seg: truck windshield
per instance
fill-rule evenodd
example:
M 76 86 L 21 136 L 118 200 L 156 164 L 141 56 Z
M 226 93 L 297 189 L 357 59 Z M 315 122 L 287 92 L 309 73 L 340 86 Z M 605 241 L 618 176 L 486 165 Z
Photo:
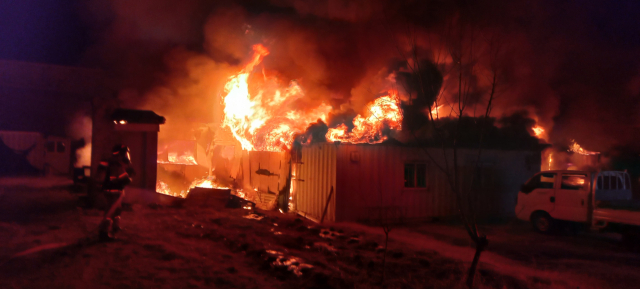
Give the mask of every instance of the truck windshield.
M 529 193 L 536 189 L 553 189 L 556 178 L 556 173 L 542 173 L 535 176 L 531 179 L 523 186 L 522 191 L 524 193 Z

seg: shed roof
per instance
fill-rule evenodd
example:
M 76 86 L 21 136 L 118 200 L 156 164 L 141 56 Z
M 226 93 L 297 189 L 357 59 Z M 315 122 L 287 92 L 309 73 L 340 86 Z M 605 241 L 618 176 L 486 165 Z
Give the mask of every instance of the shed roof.
M 119 121 L 123 120 L 128 123 L 151 124 L 164 124 L 166 120 L 163 116 L 158 116 L 155 112 L 148 110 L 121 109 L 120 109 L 116 109 L 111 116 L 112 121 Z

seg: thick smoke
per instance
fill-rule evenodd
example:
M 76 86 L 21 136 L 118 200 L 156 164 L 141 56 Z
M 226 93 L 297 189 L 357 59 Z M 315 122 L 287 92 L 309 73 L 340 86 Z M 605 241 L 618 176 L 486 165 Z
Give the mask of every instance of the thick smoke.
M 214 4 L 210 1 L 155 1 L 93 0 L 86 5 L 87 17 L 99 36 L 93 49 L 87 53 L 87 60 L 101 64 L 111 73 L 124 105 L 148 108 L 166 116 L 170 122 L 217 122 L 221 120 L 220 94 L 227 78 L 238 71 L 248 58 L 253 44 L 262 43 L 272 52 L 263 62 L 264 69 L 277 72 L 284 84 L 295 78 L 305 90 L 306 99 L 298 104 L 301 110 L 325 102 L 336 108 L 335 115 L 340 116 L 357 113 L 383 90 L 389 88 L 391 76 L 401 77 L 407 66 L 397 65 L 417 55 L 420 60 L 435 64 L 441 71 L 446 94 L 456 96 L 455 80 L 443 69 L 458 61 L 450 56 L 460 47 L 449 32 L 466 26 L 464 41 L 476 43 L 475 58 L 467 63 L 469 84 L 476 93 L 474 101 L 481 103 L 488 90 L 491 72 L 498 71 L 494 117 L 528 111 L 530 117 L 546 129 L 552 142 L 574 139 L 588 150 L 602 151 L 616 145 L 636 143 L 640 120 L 640 58 L 640 29 L 635 23 L 640 10 L 636 2 L 597 3 L 544 1 L 354 1 L 340 0 L 310 1 L 295 0 L 239 1 Z

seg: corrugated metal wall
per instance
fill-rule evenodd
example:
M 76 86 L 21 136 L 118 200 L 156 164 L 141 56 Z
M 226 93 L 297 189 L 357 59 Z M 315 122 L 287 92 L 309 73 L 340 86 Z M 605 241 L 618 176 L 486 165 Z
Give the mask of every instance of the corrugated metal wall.
M 249 151 L 242 151 L 242 171 L 243 185 L 247 188 L 257 189 L 262 192 L 271 192 L 277 194 L 285 187 L 289 171 L 288 167 L 289 163 L 287 153 L 281 152 Z
M 388 145 L 362 145 L 340 144 L 338 155 L 337 185 L 338 189 L 338 220 L 343 221 L 351 220 L 362 221 L 384 221 L 393 220 L 404 221 L 426 219 L 433 217 L 454 215 L 456 211 L 455 197 L 450 192 L 444 174 L 433 165 L 423 150 L 419 149 Z M 404 188 L 404 163 L 427 163 L 427 188 Z
M 452 150 L 429 148 L 430 158 L 422 148 L 388 145 L 371 145 L 331 144 L 328 143 L 302 147 L 302 162 L 294 170 L 300 180 L 294 180 L 295 202 L 300 213 L 320 219 L 331 185 L 335 185 L 335 198 L 332 198 L 326 221 L 379 221 L 383 220 L 408 221 L 453 216 L 458 214 L 457 198 L 451 191 L 445 173 L 440 170 L 437 165 L 445 166 L 445 152 L 449 167 L 452 168 Z M 474 197 L 478 217 L 508 216 L 513 214 L 518 187 L 540 168 L 528 164 L 526 160 L 535 156 L 536 152 L 514 151 L 484 150 L 480 159 L 483 165 L 482 170 L 477 170 L 473 164 L 478 160 L 476 150 L 458 149 L 461 181 L 466 193 L 470 188 L 473 175 L 482 176 L 482 181 L 475 184 Z M 404 164 L 421 163 L 427 164 L 427 188 L 404 188 Z M 335 207 L 335 219 L 332 212 Z
M 302 147 L 301 159 L 294 166 L 295 176 L 292 181 L 293 202 L 295 202 L 298 213 L 311 219 L 318 221 L 321 219 L 332 186 L 334 191 L 331 197 L 324 221 L 331 222 L 336 220 L 336 199 L 338 192 L 336 185 L 336 155 L 337 149 L 335 145 L 326 143 Z

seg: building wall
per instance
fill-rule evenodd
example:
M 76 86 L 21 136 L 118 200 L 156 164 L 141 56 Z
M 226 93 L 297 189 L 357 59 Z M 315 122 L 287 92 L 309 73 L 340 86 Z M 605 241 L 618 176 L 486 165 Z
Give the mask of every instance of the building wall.
M 340 144 L 338 148 L 337 163 L 338 161 L 337 178 L 338 221 L 381 221 L 392 220 L 405 221 L 455 215 L 456 209 L 455 198 L 450 192 L 444 176 L 430 161 L 427 155 L 420 149 L 386 145 L 362 145 Z M 427 163 L 427 188 L 404 188 L 404 163 Z M 432 156 L 437 156 L 436 152 L 432 152 Z
M 278 203 L 285 203 L 283 190 L 287 187 L 287 179 L 289 175 L 289 154 L 284 152 L 247 151 L 241 150 L 239 161 L 239 168 L 235 180 L 236 184 L 240 186 L 247 195 L 247 198 L 255 202 L 260 208 L 267 209 L 275 209 Z M 230 162 L 233 166 L 234 161 Z
M 335 203 L 329 208 L 335 208 L 335 216 L 326 220 L 345 221 L 370 221 L 391 220 L 406 221 L 455 216 L 458 211 L 456 196 L 452 194 L 445 174 L 437 166 L 447 167 L 445 160 L 445 152 L 449 168 L 452 168 L 453 151 L 431 148 L 426 151 L 420 148 L 389 145 L 371 145 L 331 144 L 327 143 L 303 147 L 302 152 L 302 163 L 299 167 L 300 175 L 304 182 L 295 182 L 294 192 L 298 211 L 302 214 L 318 216 L 321 212 L 331 185 L 336 187 Z M 524 151 L 483 150 L 481 159 L 483 180 L 482 190 L 472 195 L 475 199 L 478 217 L 512 216 L 516 196 L 520 185 L 536 172 L 540 171 L 540 160 L 539 153 Z M 427 188 L 404 188 L 404 167 L 406 163 L 427 163 Z M 471 179 L 476 171 L 474 164 L 477 160 L 477 150 L 458 149 L 459 168 L 464 191 L 470 190 Z

